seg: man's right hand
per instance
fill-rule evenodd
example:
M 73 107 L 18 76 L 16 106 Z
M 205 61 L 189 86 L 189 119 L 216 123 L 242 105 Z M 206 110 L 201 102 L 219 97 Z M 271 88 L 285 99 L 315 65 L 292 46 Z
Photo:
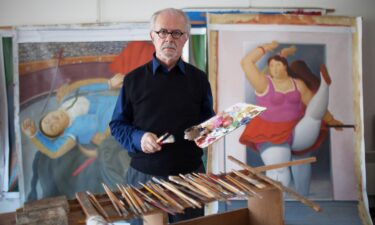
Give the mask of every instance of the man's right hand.
M 29 137 L 31 137 L 35 135 L 36 131 L 36 126 L 34 121 L 28 118 L 26 119 L 22 122 L 22 129 L 23 133 Z
M 150 132 L 147 132 L 142 136 L 141 141 L 141 147 L 143 152 L 148 154 L 153 153 L 154 153 L 161 150 L 161 144 L 160 146 L 157 142 L 158 137 L 154 134 Z

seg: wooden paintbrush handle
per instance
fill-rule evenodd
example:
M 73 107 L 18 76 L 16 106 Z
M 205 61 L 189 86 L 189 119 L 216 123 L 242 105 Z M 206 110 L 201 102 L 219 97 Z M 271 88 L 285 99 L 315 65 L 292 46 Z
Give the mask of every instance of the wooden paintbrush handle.
M 309 158 L 297 160 L 287 162 L 283 163 L 274 164 L 270 165 L 262 166 L 254 168 L 257 172 L 261 172 L 269 170 L 281 168 L 291 166 L 303 164 L 309 163 L 316 162 L 316 158 L 314 157 L 309 157 Z
M 77 192 L 76 195 L 76 197 L 83 210 L 86 215 L 87 218 L 91 216 L 100 215 L 96 210 L 90 201 L 88 195 L 84 192 Z
M 279 189 L 289 194 L 306 205 L 310 207 L 317 212 L 321 211 L 321 210 L 320 206 L 308 199 L 301 195 L 297 193 L 293 190 L 289 188 L 284 186 L 279 182 L 275 181 L 260 173 L 255 169 L 246 164 L 231 156 L 228 156 L 229 159 L 242 167 L 261 179 L 262 179 L 273 185 Z

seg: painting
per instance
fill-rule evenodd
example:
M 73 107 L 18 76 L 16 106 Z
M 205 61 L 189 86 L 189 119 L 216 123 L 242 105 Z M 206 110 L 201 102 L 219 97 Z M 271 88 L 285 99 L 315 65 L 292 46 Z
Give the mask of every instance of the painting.
M 367 194 L 363 185 L 365 180 L 364 163 L 363 121 L 361 56 L 361 20 L 357 18 L 343 17 L 279 15 L 208 14 L 208 25 L 209 78 L 213 92 L 216 111 L 221 111 L 236 102 L 246 102 L 251 104 L 269 104 L 267 108 L 274 109 L 275 99 L 268 99 L 269 103 L 264 103 L 261 97 L 273 92 L 285 95 L 294 90 L 297 94 L 301 106 L 299 118 L 305 118 L 309 113 L 308 107 L 318 95 L 322 83 L 326 85 L 325 103 L 320 102 L 317 107 L 321 107 L 328 116 L 322 113 L 318 119 L 320 129 L 327 121 L 325 133 L 320 139 L 315 135 L 309 147 L 315 148 L 306 156 L 314 156 L 318 161 L 310 166 L 309 174 L 302 175 L 303 180 L 308 177 L 307 193 L 302 193 L 309 198 L 317 200 L 344 200 L 359 201 L 361 215 L 367 216 Z M 262 139 L 258 141 L 251 135 L 265 129 L 261 135 L 273 135 L 272 131 L 260 127 L 265 121 L 258 122 L 254 128 L 238 129 L 213 145 L 210 169 L 215 172 L 225 172 L 240 168 L 225 159 L 229 154 L 253 166 L 259 166 L 270 162 L 262 155 L 271 147 L 288 146 L 288 161 L 298 158 L 294 158 L 295 145 L 298 136 L 312 137 L 313 128 L 309 127 L 299 132 L 298 126 L 302 120 L 295 117 L 296 123 L 288 128 L 284 139 L 278 142 L 272 139 Z M 283 58 L 283 70 L 291 68 L 294 62 L 303 63 L 309 70 L 310 78 L 317 81 L 319 89 L 314 91 L 305 81 L 300 85 L 302 78 L 293 76 L 286 80 L 285 86 L 293 88 L 284 90 L 282 86 L 276 84 L 274 67 L 275 57 Z M 287 168 L 290 177 L 289 187 L 296 189 L 299 182 L 292 169 Z M 285 114 L 281 109 L 268 121 L 277 122 L 277 117 L 286 118 L 291 114 Z M 293 54 L 283 54 L 283 49 L 293 49 Z M 301 92 L 303 86 L 310 94 L 308 98 Z M 243 138 L 248 132 L 251 139 Z M 318 146 L 313 145 L 319 140 Z M 317 134 L 321 135 L 319 128 Z M 305 98 L 310 100 L 305 103 Z M 259 79 L 253 77 L 259 75 Z M 328 81 L 323 77 L 329 77 Z M 253 123 L 253 119 L 248 125 Z
M 10 192 L 18 192 L 18 177 L 19 171 L 17 165 L 17 155 L 15 145 L 15 129 L 13 107 L 14 100 L 13 85 L 13 49 L 14 33 L 12 29 L 9 28 L 0 30 L 0 72 L 0 87 L 1 91 L 0 106 L 3 109 L 0 113 L 0 150 L 1 148 L 0 155 L 1 160 L 0 167 L 0 190 L 5 193 Z
M 88 190 L 95 194 L 104 192 L 102 185 L 104 183 L 111 187 L 123 182 L 130 160 L 126 152 L 110 134 L 108 124 L 111 118 L 124 75 L 139 66 L 151 60 L 154 48 L 149 39 L 147 24 L 116 24 L 118 25 L 84 26 L 29 27 L 18 27 L 18 42 L 17 48 L 18 60 L 19 106 L 19 134 L 22 175 L 21 181 L 24 187 L 20 191 L 24 201 L 29 201 L 48 197 L 64 195 L 70 198 L 74 198 L 76 192 Z

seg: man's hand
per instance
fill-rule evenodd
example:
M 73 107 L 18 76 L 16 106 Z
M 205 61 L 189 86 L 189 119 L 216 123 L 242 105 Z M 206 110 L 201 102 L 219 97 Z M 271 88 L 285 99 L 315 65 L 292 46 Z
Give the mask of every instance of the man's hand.
M 36 126 L 34 121 L 28 118 L 26 119 L 22 122 L 22 129 L 23 133 L 29 137 L 33 137 L 35 135 L 36 131 Z
M 111 90 L 115 89 L 119 89 L 121 88 L 123 83 L 124 75 L 120 73 L 115 74 L 110 80 L 109 78 L 108 82 L 109 86 Z
M 143 152 L 146 153 L 151 154 L 149 153 L 154 153 L 161 150 L 161 147 L 157 142 L 158 137 L 154 134 L 149 132 L 147 132 L 142 136 L 141 141 L 141 147 Z
M 193 126 L 189 128 L 184 131 L 184 139 L 191 141 L 193 141 L 198 137 L 201 135 L 201 130 L 200 132 L 199 126 Z

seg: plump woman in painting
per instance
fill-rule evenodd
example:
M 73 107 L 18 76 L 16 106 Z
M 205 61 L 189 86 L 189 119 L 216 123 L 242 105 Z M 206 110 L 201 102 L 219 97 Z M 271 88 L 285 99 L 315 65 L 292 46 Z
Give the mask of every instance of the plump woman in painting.
M 285 162 L 310 156 L 310 152 L 317 141 L 321 130 L 322 120 L 331 125 L 338 125 L 343 123 L 334 119 L 332 115 L 327 111 L 328 103 L 329 86 L 331 81 L 325 66 L 321 65 L 320 69 L 321 81 L 317 90 L 311 90 L 302 79 L 296 78 L 292 78 L 296 76 L 291 70 L 285 57 L 295 52 L 295 47 L 283 49 L 280 54 L 273 56 L 268 59 L 268 66 L 269 74 L 264 74 L 258 69 L 256 64 L 266 53 L 275 49 L 278 47 L 278 42 L 274 42 L 261 45 L 246 54 L 241 63 L 247 79 L 255 90 L 256 96 L 256 104 L 268 108 L 261 115 L 253 119 L 246 127 L 240 138 L 240 142 L 258 151 L 265 165 Z M 283 185 L 288 186 L 293 175 L 295 187 L 298 192 L 304 195 L 308 195 L 309 191 L 311 172 L 311 167 L 310 163 L 291 167 L 291 173 L 289 168 L 284 168 L 267 171 L 267 176 L 283 183 Z

